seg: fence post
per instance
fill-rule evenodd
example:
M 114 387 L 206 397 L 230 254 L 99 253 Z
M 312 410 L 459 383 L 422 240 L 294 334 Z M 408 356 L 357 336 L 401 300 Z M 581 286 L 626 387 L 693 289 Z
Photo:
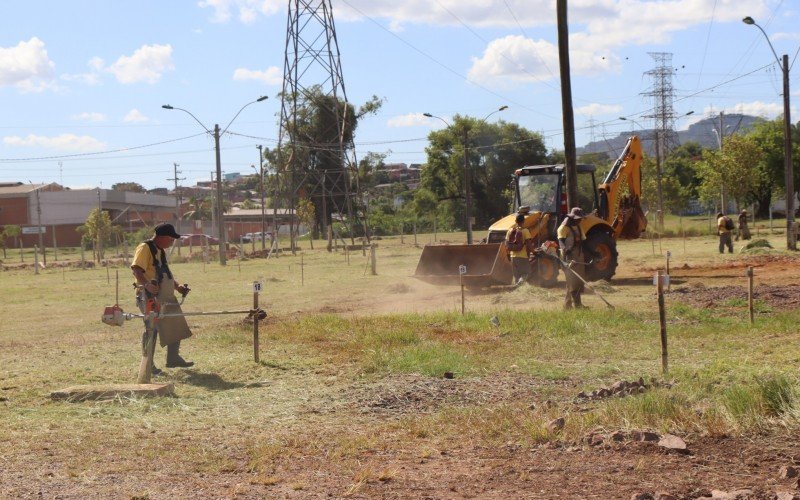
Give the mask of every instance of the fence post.
M 750 324 L 754 324 L 754 310 L 753 299 L 754 277 L 753 266 L 748 266 L 746 273 L 748 280 L 748 304 Z
M 254 361 L 259 364 L 259 312 L 258 314 L 259 306 L 259 292 L 261 288 L 261 282 L 253 282 L 253 306 L 254 312 L 253 317 Z
M 376 254 L 376 248 L 375 244 L 371 244 L 370 247 L 371 272 L 372 275 L 377 275 Z
M 657 286 L 658 304 L 660 324 L 661 356 L 662 373 L 665 377 L 668 373 L 668 350 L 667 337 L 666 318 L 663 286 L 664 276 L 663 271 L 658 271 L 657 276 Z
M 39 275 L 39 260 L 38 249 L 38 245 L 34 245 L 34 262 L 35 274 Z

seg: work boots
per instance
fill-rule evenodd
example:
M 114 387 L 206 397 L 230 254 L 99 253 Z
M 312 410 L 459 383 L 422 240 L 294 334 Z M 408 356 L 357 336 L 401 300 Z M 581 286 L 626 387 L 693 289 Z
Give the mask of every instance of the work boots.
M 179 354 L 180 345 L 180 341 L 176 342 L 167 346 L 167 357 L 166 364 L 167 368 L 187 368 L 193 366 L 195 362 L 184 360 Z

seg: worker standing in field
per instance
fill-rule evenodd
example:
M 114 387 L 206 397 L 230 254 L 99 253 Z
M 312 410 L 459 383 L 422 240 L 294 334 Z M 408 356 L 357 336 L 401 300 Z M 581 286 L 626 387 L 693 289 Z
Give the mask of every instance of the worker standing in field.
M 585 268 L 583 246 L 585 239 L 585 235 L 580 227 L 580 222 L 585 216 L 584 210 L 574 206 L 558 228 L 557 236 L 561 253 L 561 257 L 567 268 L 565 271 L 566 283 L 565 309 L 582 308 L 581 294 L 584 288 L 583 278 L 585 274 Z
M 170 223 L 156 225 L 153 238 L 140 243 L 135 251 L 131 268 L 136 281 L 136 304 L 144 315 L 147 301 L 157 296 L 162 308 L 168 308 L 166 312 L 181 312 L 175 296 L 175 291 L 185 296 L 188 292 L 188 286 L 179 286 L 168 266 L 165 250 L 173 245 L 174 241 L 180 237 Z M 192 335 L 184 317 L 159 318 L 153 333 L 158 336 L 161 345 L 167 347 L 166 367 L 170 368 L 193 366 L 193 362 L 184 360 L 179 353 L 181 340 Z M 142 340 L 143 355 L 147 356 L 148 333 L 146 328 Z M 152 374 L 157 375 L 163 371 L 152 365 Z
M 719 238 L 719 253 L 724 253 L 725 246 L 728 248 L 729 253 L 733 253 L 732 232 L 734 228 L 734 224 L 731 218 L 726 216 L 724 213 L 720 212 L 717 215 L 717 226 Z
M 515 224 L 508 230 L 505 241 L 512 267 L 512 272 L 514 283 L 517 287 L 528 280 L 530 270 L 530 264 L 529 259 L 531 251 L 530 246 L 532 238 L 529 230 L 524 227 L 525 213 L 521 208 L 515 219 Z
M 747 240 L 751 239 L 751 235 L 748 226 L 748 212 L 744 208 L 740 213 L 738 217 L 738 233 L 736 237 L 737 242 L 740 238 L 743 240 Z

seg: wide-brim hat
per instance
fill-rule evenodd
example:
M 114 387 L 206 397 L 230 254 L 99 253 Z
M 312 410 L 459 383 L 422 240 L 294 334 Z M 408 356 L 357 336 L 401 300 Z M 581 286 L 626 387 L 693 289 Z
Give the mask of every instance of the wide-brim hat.
M 572 208 L 567 216 L 568 217 L 572 219 L 577 220 L 582 219 L 586 217 L 586 215 L 582 208 L 578 207 L 573 207 L 575 208 Z
M 164 223 L 157 225 L 154 229 L 154 234 L 157 236 L 168 236 L 177 239 L 181 237 L 176 231 L 173 225 L 168 223 Z

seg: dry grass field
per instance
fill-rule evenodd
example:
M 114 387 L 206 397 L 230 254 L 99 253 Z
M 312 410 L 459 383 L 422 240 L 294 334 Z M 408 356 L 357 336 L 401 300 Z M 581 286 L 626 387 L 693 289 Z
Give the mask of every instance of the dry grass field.
M 116 272 L 120 277 L 120 306 L 134 312 L 130 273 L 119 263 L 87 270 L 63 263 L 77 254 L 65 252 L 38 275 L 11 252 L 1 272 L 3 306 L 0 329 L 0 498 L 304 498 L 308 497 L 469 498 L 630 498 L 635 494 L 663 492 L 678 498 L 710 497 L 712 491 L 750 490 L 741 498 L 776 498 L 777 492 L 797 492 L 798 429 L 800 257 L 780 250 L 752 253 L 718 254 L 714 236 L 621 242 L 619 273 L 612 283 L 600 283 L 597 290 L 616 307 L 610 311 L 597 296 L 586 295 L 587 310 L 562 313 L 563 289 L 507 288 L 468 291 L 463 317 L 459 288 L 427 285 L 411 277 L 421 250 L 408 237 L 377 240 L 377 276 L 372 276 L 362 253 L 325 252 L 324 243 L 273 259 L 230 260 L 227 267 L 175 258 L 172 267 L 178 279 L 192 286 L 184 311 L 212 311 L 250 308 L 253 280 L 264 282 L 261 304 L 270 313 L 261 326 L 261 363 L 252 362 L 252 327 L 242 315 L 190 317 L 195 336 L 184 343 L 182 353 L 197 364 L 191 369 L 169 369 L 155 380 L 175 383 L 175 397 L 71 403 L 51 401 L 48 393 L 75 384 L 134 383 L 139 362 L 140 320 L 115 328 L 99 322 L 103 307 L 114 303 Z M 666 296 L 671 373 L 661 375 L 658 313 L 652 276 L 670 250 L 672 285 Z M 745 268 L 754 265 L 756 280 L 756 321 L 748 323 Z M 674 450 L 657 444 L 668 433 L 682 438 L 687 450 Z M 767 235 L 777 250 L 785 245 L 783 235 Z M 440 240 L 463 241 L 463 234 L 438 235 Z M 163 368 L 164 349 L 157 349 L 156 364 Z M 419 245 L 432 241 L 431 235 L 419 235 Z

